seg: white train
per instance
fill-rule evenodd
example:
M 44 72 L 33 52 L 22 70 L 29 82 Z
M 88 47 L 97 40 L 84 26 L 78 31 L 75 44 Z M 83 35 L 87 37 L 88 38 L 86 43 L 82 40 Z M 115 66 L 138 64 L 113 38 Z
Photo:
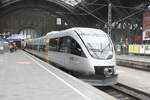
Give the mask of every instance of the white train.
M 46 36 L 36 39 L 30 40 L 27 44 L 28 48 L 27 51 L 28 51 L 34 54 L 50 61 L 64 68 L 72 71 L 77 72 L 85 76 L 93 77 L 94 81 L 95 82 L 99 82 L 99 84 L 104 85 L 110 85 L 115 84 L 117 83 L 116 62 L 115 53 L 114 49 L 113 44 L 109 36 L 104 32 L 98 29 L 88 28 L 72 28 L 62 31 L 57 31 L 48 33 Z

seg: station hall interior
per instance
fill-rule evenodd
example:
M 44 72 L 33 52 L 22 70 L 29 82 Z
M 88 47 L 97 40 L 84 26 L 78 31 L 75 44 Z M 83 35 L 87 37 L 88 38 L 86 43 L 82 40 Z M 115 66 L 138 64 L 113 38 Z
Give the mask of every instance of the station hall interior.
M 150 100 L 150 32 L 150 0 L 0 0 L 0 100 Z

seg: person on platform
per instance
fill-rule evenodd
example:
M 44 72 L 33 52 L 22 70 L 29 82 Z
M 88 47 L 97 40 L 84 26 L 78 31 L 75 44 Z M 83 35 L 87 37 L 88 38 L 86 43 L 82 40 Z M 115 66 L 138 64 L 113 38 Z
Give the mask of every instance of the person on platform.
M 17 47 L 15 42 L 13 43 L 14 47 L 14 51 L 17 51 Z
M 14 52 L 14 44 L 12 42 L 9 46 L 9 48 L 10 52 Z

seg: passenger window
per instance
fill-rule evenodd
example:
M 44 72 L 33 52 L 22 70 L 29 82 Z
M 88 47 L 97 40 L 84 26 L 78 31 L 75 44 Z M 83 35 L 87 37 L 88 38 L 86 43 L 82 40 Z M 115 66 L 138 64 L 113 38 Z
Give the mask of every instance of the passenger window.
M 60 37 L 59 48 L 60 53 L 61 52 L 68 53 L 69 51 L 69 47 L 68 49 L 70 42 L 70 41 L 69 37 L 62 37 L 61 39 Z
M 49 46 L 49 50 L 52 51 L 57 51 L 57 49 L 59 38 L 53 38 L 55 39 L 50 39 Z
M 70 53 L 78 56 L 85 57 L 85 55 L 82 49 L 78 43 L 76 42 L 77 41 L 72 38 L 71 40 L 70 49 Z

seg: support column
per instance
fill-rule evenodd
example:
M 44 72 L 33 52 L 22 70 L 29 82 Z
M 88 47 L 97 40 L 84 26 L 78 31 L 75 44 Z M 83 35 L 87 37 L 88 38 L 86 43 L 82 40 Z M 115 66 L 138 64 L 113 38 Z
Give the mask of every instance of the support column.
M 112 4 L 110 2 L 108 5 L 108 31 L 107 31 L 111 38 L 112 33 L 111 35 L 111 31 L 112 25 L 111 27 L 112 19 Z

